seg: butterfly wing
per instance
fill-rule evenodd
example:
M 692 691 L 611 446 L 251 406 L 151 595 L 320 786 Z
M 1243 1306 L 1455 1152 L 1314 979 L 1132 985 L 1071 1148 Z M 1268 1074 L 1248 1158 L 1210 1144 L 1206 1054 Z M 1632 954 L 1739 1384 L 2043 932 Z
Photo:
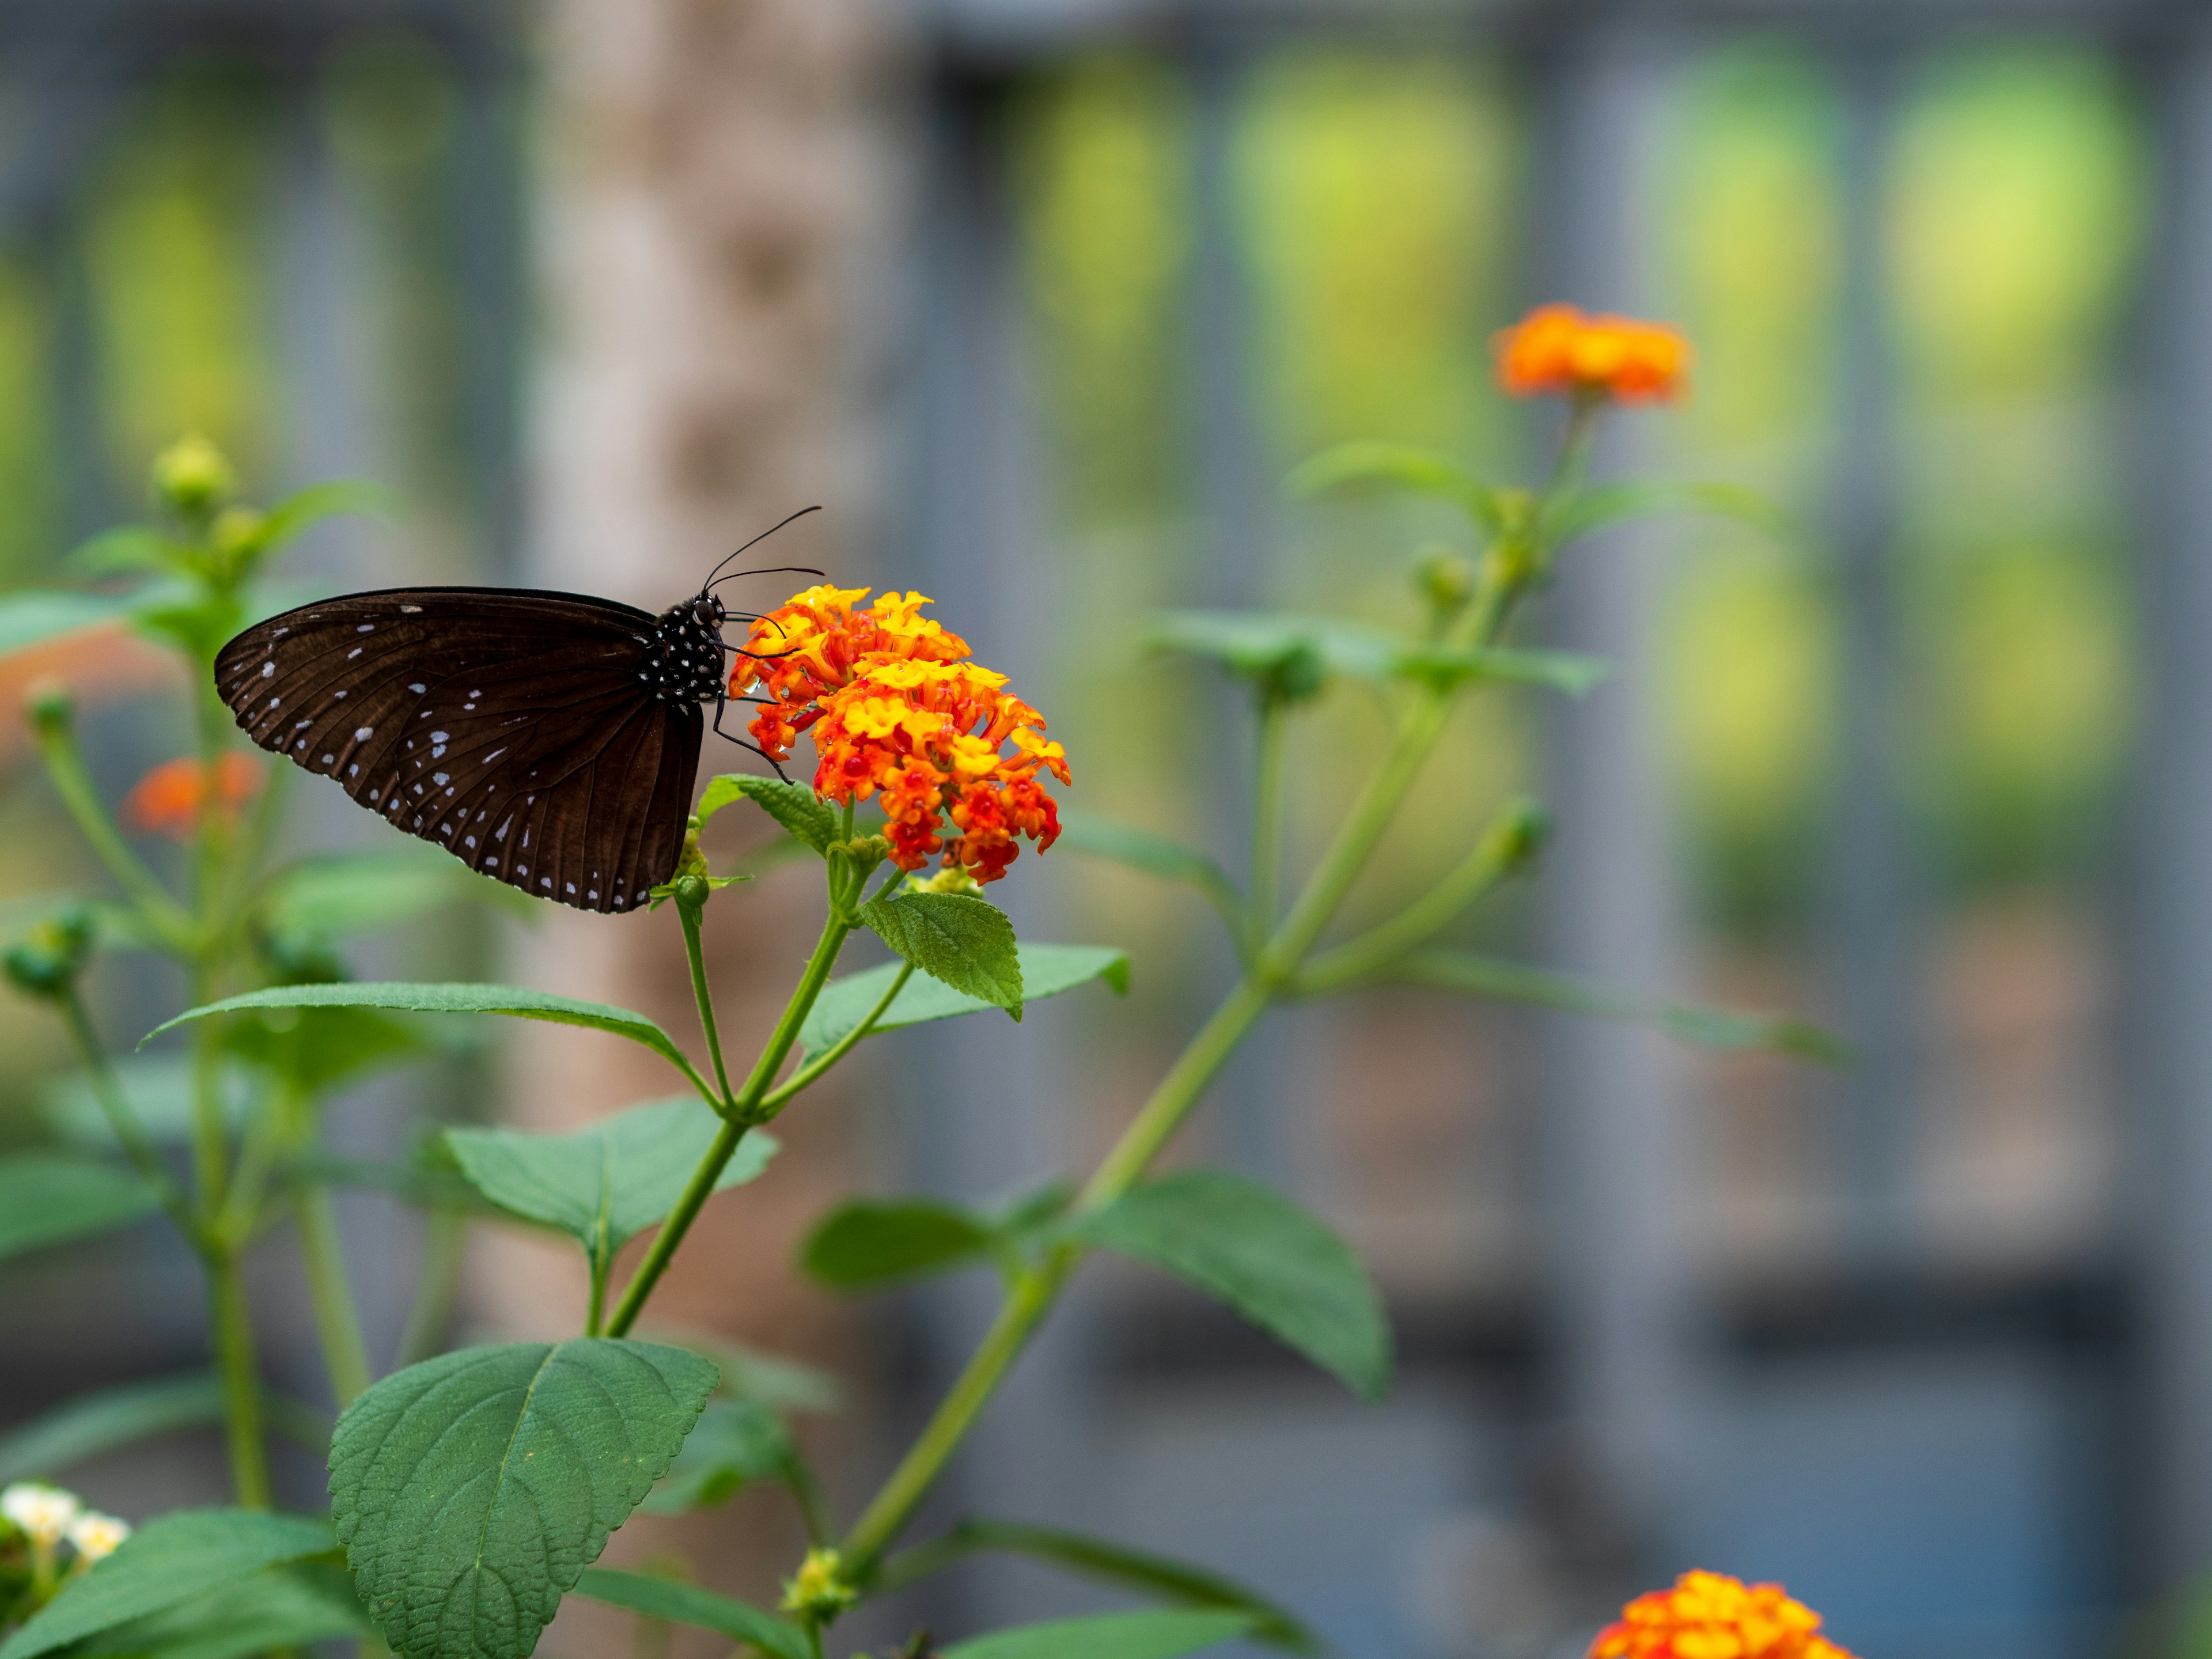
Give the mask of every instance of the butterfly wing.
M 444 847 L 482 873 L 574 908 L 605 912 L 641 908 L 648 889 L 672 877 L 681 848 L 704 726 L 697 702 L 656 698 L 643 673 L 656 619 L 641 611 L 586 595 L 445 586 L 343 595 L 275 617 L 239 635 L 216 657 L 217 691 L 254 743 L 337 780 L 356 800 L 405 831 Z

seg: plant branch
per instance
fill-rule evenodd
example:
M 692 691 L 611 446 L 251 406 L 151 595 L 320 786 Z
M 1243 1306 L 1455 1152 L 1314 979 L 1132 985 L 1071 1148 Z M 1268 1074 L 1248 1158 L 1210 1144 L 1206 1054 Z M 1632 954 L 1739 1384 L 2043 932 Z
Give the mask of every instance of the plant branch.
M 359 1315 L 344 1264 L 342 1242 L 330 1189 L 322 1182 L 303 1182 L 295 1199 L 295 1222 L 312 1307 L 336 1404 L 341 1412 L 369 1385 L 373 1379 Z
M 684 933 L 688 961 L 698 1015 L 708 1047 L 721 1109 L 727 1112 L 732 1103 L 718 1027 L 703 958 L 701 933 L 702 906 L 686 902 L 679 896 L 676 902 Z
M 197 1251 L 203 1248 L 202 1231 L 187 1198 L 165 1165 L 122 1090 L 109 1058 L 100 1043 L 75 983 L 70 984 L 59 1000 L 64 1023 L 87 1073 L 94 1097 L 125 1155 L 142 1178 L 154 1189 L 171 1219 Z
M 85 769 L 73 730 L 65 719 L 46 720 L 33 719 L 33 726 L 41 759 L 57 794 L 85 840 L 169 949 L 182 955 L 192 946 L 193 920 L 125 842 L 107 814 Z
M 1264 688 L 1259 692 L 1252 826 L 1245 921 L 1247 957 L 1257 956 L 1275 921 L 1282 854 L 1283 775 L 1286 725 L 1283 700 Z
M 234 1495 L 241 1507 L 266 1510 L 273 1500 L 264 1432 L 262 1394 L 254 1336 L 239 1251 L 226 1246 L 213 1251 L 207 1268 L 211 1319 L 225 1406 L 225 1420 Z
M 811 1060 L 793 1077 L 763 1098 L 757 1109 L 763 1121 L 771 1117 L 792 1099 L 809 1087 L 871 1032 L 911 977 L 915 969 L 910 962 L 902 962 L 890 985 L 860 1023 L 818 1056 Z

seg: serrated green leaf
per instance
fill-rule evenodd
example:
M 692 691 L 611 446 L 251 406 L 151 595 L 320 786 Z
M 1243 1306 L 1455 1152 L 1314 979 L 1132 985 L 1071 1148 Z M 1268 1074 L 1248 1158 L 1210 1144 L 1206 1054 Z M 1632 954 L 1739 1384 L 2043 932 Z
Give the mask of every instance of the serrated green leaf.
M 343 1569 L 333 1564 L 301 1563 L 262 1572 L 176 1607 L 97 1636 L 71 1651 L 71 1659 L 239 1659 L 303 1648 L 312 1644 L 371 1635 L 374 1631 Z
M 40 1249 L 114 1231 L 143 1219 L 161 1208 L 159 1196 L 136 1173 L 122 1167 L 55 1153 L 32 1152 L 0 1160 L 0 1260 Z
M 442 1138 L 462 1176 L 487 1200 L 510 1215 L 568 1233 L 597 1261 L 605 1264 L 634 1236 L 660 1223 L 675 1206 L 696 1166 L 721 1128 L 721 1121 L 696 1097 L 679 1097 L 641 1104 L 564 1134 L 535 1134 L 501 1128 L 453 1128 Z M 725 1190 L 758 1177 L 777 1149 L 777 1142 L 757 1129 L 748 1133 L 723 1169 L 714 1190 Z
M 471 900 L 495 905 L 533 920 L 542 915 L 540 907 L 518 890 L 479 874 L 435 848 L 422 846 L 416 848 L 322 855 L 302 860 L 276 872 L 265 885 L 258 909 L 263 926 L 278 937 L 321 944 L 350 935 L 379 932 Z
M 1102 980 L 1118 994 L 1127 994 L 1129 975 L 1127 954 L 1109 947 L 1030 944 L 1018 947 L 1025 1004 L 1053 996 Z M 899 971 L 900 964 L 893 963 L 830 981 L 817 1000 L 803 1028 L 800 1042 L 807 1054 L 818 1054 L 841 1040 L 878 1004 Z M 918 976 L 910 979 L 871 1031 L 871 1036 L 897 1028 L 987 1011 L 995 1005 L 965 994 L 933 979 Z
M 750 775 L 720 775 L 710 781 L 695 811 L 702 826 L 719 811 L 741 799 L 750 799 L 796 839 L 821 854 L 838 838 L 839 821 L 836 812 L 805 786 Z
M 1402 983 L 1498 999 L 1592 1017 L 1653 1026 L 1690 1045 L 1722 1051 L 1768 1051 L 1785 1054 L 1834 1069 L 1848 1069 L 1853 1052 L 1845 1042 L 1809 1022 L 1771 1015 L 1648 1001 L 1568 975 L 1463 951 L 1437 949 L 1413 951 L 1392 966 L 1390 976 Z
M 0 1484 L 33 1477 L 51 1478 L 76 1463 L 114 1449 L 178 1429 L 218 1420 L 222 1408 L 220 1380 L 204 1372 L 127 1384 L 76 1396 L 0 1436 Z
M 1253 1627 L 1252 1616 L 1241 1612 L 1210 1611 L 1144 1612 L 1097 1615 L 1020 1626 L 957 1643 L 941 1650 L 941 1659 L 1174 1659 L 1243 1636 Z
M 1333 489 L 1360 486 L 1403 489 L 1445 501 L 1464 510 L 1480 527 L 1494 534 L 1504 526 L 1495 489 L 1446 457 L 1416 446 L 1369 441 L 1342 443 L 1311 457 L 1293 470 L 1287 483 L 1293 495 L 1305 499 Z
M 867 1583 L 872 1595 L 885 1595 L 981 1553 L 1014 1553 L 1047 1562 L 1079 1576 L 1177 1605 L 1236 1611 L 1250 1616 L 1252 1638 L 1297 1653 L 1310 1654 L 1322 1650 L 1319 1638 L 1293 1614 L 1237 1582 L 1207 1569 L 1075 1532 L 995 1520 L 973 1519 L 961 1522 L 944 1535 L 886 1559 Z
M 330 1528 L 321 1521 L 229 1508 L 173 1511 L 147 1523 L 82 1577 L 70 1581 L 49 1605 L 0 1646 L 0 1659 L 31 1659 L 125 1624 L 168 1610 L 272 1567 L 324 1553 L 334 1547 Z
M 1796 538 L 1795 522 L 1779 507 L 1755 490 L 1729 483 L 1659 480 L 1620 482 L 1581 489 L 1556 500 L 1545 515 L 1542 530 L 1547 542 L 1565 543 L 1619 522 L 1673 513 L 1699 513 L 1732 519 L 1784 541 Z
M 740 1400 L 710 1400 L 668 1473 L 640 1507 L 648 1512 L 667 1515 L 686 1513 L 722 1504 L 748 1486 L 788 1480 L 797 1460 L 797 1449 L 789 1432 L 775 1413 L 759 1403 Z
M 1230 924 L 1233 933 L 1241 933 L 1244 926 L 1243 894 L 1214 860 L 1153 832 L 1084 812 L 1070 811 L 1063 815 L 1061 836 L 1055 844 L 1084 854 L 1115 862 L 1140 872 L 1193 886 Z
M 714 1632 L 735 1641 L 750 1644 L 777 1659 L 812 1659 L 811 1648 L 799 1628 L 736 1599 L 678 1581 L 595 1566 L 584 1571 L 576 1593 L 650 1618 Z
M 403 1370 L 375 1383 L 345 1410 L 334 1437 L 330 1466 L 334 1516 L 361 1595 L 392 1648 L 407 1659 L 524 1659 L 580 1574 L 670 1466 L 717 1381 L 714 1365 L 694 1354 L 629 1340 L 588 1339 L 466 1349 Z
M 894 891 L 862 906 L 860 918 L 898 955 L 921 971 L 953 989 L 1007 1012 L 1018 1022 L 1023 1005 L 1024 979 L 1014 931 L 1005 913 L 986 900 L 964 894 Z
M 928 1199 L 909 1199 L 885 1201 L 854 1201 L 835 1209 L 811 1231 L 801 1246 L 800 1261 L 806 1273 L 827 1286 L 848 1292 L 871 1290 L 988 1258 L 1000 1242 L 1000 1232 L 989 1219 L 954 1205 Z
M 1372 1281 L 1350 1247 L 1322 1221 L 1268 1186 L 1229 1172 L 1193 1169 L 1137 1185 L 1103 1208 L 1073 1221 L 1071 1236 L 1155 1265 L 1224 1302 L 1371 1401 L 1381 1398 L 1390 1379 L 1392 1341 L 1388 1322 Z
M 26 590 L 0 596 L 0 653 L 19 651 L 121 617 L 130 602 L 125 597 L 54 590 Z
M 187 1011 L 150 1031 L 139 1045 L 188 1022 L 248 1009 L 353 1007 L 429 1013 L 489 1013 L 606 1030 L 654 1050 L 696 1081 L 697 1074 L 668 1035 L 647 1017 L 623 1009 L 519 988 L 495 984 L 368 982 L 280 987 L 245 994 Z

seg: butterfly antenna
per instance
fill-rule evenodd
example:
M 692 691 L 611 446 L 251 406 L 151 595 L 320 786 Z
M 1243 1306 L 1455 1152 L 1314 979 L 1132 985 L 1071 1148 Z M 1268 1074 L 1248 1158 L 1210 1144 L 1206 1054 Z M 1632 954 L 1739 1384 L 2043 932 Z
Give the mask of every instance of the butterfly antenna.
M 822 510 L 819 503 L 799 510 L 748 541 L 714 568 L 700 592 L 703 597 L 724 568 L 751 547 L 801 517 Z M 805 568 L 786 568 L 787 570 L 799 570 Z M 807 573 L 820 575 L 822 572 L 813 571 Z

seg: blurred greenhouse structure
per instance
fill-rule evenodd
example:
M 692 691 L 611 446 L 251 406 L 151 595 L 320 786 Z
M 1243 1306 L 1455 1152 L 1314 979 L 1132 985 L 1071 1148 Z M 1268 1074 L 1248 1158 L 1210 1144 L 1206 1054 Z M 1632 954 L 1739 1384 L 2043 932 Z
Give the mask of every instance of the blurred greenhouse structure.
M 1401 1384 L 1372 1412 L 1164 1281 L 1102 1272 L 1018 1376 L 943 1508 L 1079 1524 L 1213 1563 L 1306 1613 L 1352 1659 L 1568 1655 L 1622 1596 L 1692 1564 L 1785 1582 L 1869 1659 L 2162 1646 L 2212 1551 L 2212 13 L 2188 0 L 890 1 L 556 0 L 541 14 L 459 0 L 21 0 L 0 9 L 0 567 L 10 585 L 51 580 L 76 540 L 137 511 L 149 456 L 180 430 L 211 435 L 269 492 L 333 473 L 380 477 L 408 503 L 404 533 L 343 530 L 312 543 L 303 580 L 519 580 L 654 602 L 824 481 L 846 579 L 921 588 L 1052 717 L 1077 766 L 1077 804 L 1241 855 L 1200 807 L 1244 763 L 1240 710 L 1212 684 L 1144 656 L 1146 617 L 1177 604 L 1396 614 L 1412 550 L 1464 532 L 1424 506 L 1286 501 L 1285 469 L 1340 439 L 1408 440 L 1510 479 L 1538 465 L 1552 428 L 1492 388 L 1489 333 L 1547 297 L 1678 321 L 1699 352 L 1693 399 L 1618 423 L 1605 465 L 1754 485 L 1789 508 L 1791 537 L 1691 519 L 1604 538 L 1564 574 L 1531 626 L 1617 663 L 1613 681 L 1564 712 L 1531 700 L 1477 708 L 1390 869 L 1415 884 L 1511 788 L 1541 793 L 1559 826 L 1544 873 L 1468 937 L 1657 996 L 1810 1010 L 1859 1049 L 1849 1076 L 1492 1006 L 1406 999 L 1279 1017 L 1199 1126 L 1205 1152 L 1300 1191 L 1376 1264 L 1401 1331 Z M 748 520 L 572 514 L 641 406 L 572 324 L 576 287 L 634 256 L 619 212 L 580 222 L 562 192 L 599 190 L 589 148 L 658 141 L 585 119 L 549 142 L 546 105 L 650 76 L 616 47 L 731 16 L 773 87 L 787 52 L 837 83 L 779 131 L 830 169 L 866 151 L 848 253 L 724 274 L 737 306 L 801 290 L 828 358 L 774 360 L 842 411 L 787 496 L 727 483 Z M 836 1115 L 837 1180 L 980 1195 L 1101 1145 L 1227 963 L 1171 895 L 1055 852 L 1007 884 L 1023 931 L 1128 947 L 1132 999 L 1055 1006 L 1012 1029 L 919 1034 Z M 94 1378 L 173 1367 L 199 1336 L 147 1243 L 90 1267 L 0 1269 L 0 1424 Z M 836 1440 L 853 1491 L 956 1366 L 988 1308 L 963 1285 L 800 1323 L 866 1380 Z M 994 1568 L 865 1633 L 882 1642 L 1081 1605 L 1041 1571 Z M 1304 717 L 1297 790 L 1310 854 L 1374 732 L 1374 708 L 1345 692 Z M 685 1307 L 766 1346 L 784 1342 L 792 1214 L 769 1267 L 728 1267 Z M 9 890 L 51 886 L 71 855 L 21 757 L 0 805 Z M 0 1009 L 0 1139 L 30 1133 L 59 1046 L 18 1007 Z M 412 1224 L 372 1196 L 349 1216 L 392 1273 L 364 1297 L 393 1330 L 410 1294 Z M 100 717 L 102 783 L 119 792 L 173 742 L 118 686 Z M 471 1093 L 467 1072 L 361 1109 L 365 1146 Z M 549 944 L 455 932 L 392 946 L 532 969 Z M 750 427 L 736 418 L 698 439 L 715 489 L 744 474 Z M 125 973 L 110 986 L 118 1038 L 153 994 Z M 333 838 L 374 832 L 336 805 L 318 823 Z

